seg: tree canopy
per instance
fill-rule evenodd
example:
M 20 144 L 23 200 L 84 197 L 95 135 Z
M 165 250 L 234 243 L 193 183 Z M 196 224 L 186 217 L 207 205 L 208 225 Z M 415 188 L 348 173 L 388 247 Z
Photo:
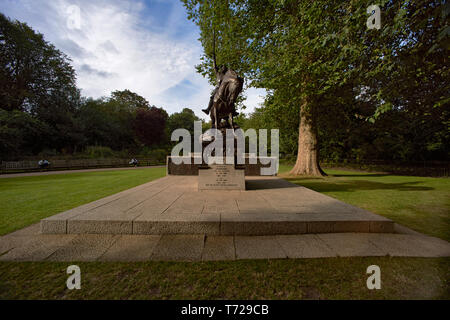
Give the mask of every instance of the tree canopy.
M 75 83 L 75 72 L 70 63 L 70 59 L 66 55 L 44 40 L 43 35 L 35 32 L 25 23 L 10 20 L 0 13 L 0 104 L 2 108 L 9 111 L 13 110 L 26 111 L 44 117 L 49 113 L 50 104 L 58 103 L 57 109 L 74 110 L 79 100 L 79 93 Z
M 249 85 L 268 89 L 269 93 L 263 109 L 257 110 L 256 115 L 264 115 L 265 125 L 280 127 L 284 149 L 291 153 L 295 141 L 292 137 L 297 136 L 297 160 L 292 174 L 322 175 L 319 164 L 319 148 L 333 140 L 337 143 L 346 143 L 342 136 L 351 135 L 355 143 L 357 130 L 348 132 L 358 124 L 373 123 L 387 114 L 394 119 L 401 113 L 433 131 L 437 144 L 448 151 L 448 140 L 444 148 L 445 127 L 448 127 L 448 113 L 443 107 L 448 101 L 448 54 L 444 39 L 448 39 L 448 27 L 445 21 L 449 11 L 446 1 L 381 1 L 382 21 L 380 30 L 366 28 L 366 22 L 369 16 L 366 11 L 373 1 L 341 1 L 335 0 L 299 1 L 282 0 L 278 1 L 260 0 L 235 1 L 231 0 L 217 0 L 209 2 L 197 0 L 183 0 L 189 16 L 200 28 L 204 54 L 197 68 L 202 74 L 211 76 L 213 42 L 215 42 L 218 63 L 227 63 L 247 78 Z M 393 121 L 391 127 L 384 125 L 393 135 L 397 128 Z M 405 138 L 391 137 L 391 143 L 398 144 Z M 428 137 L 426 144 L 429 148 L 433 144 Z M 299 114 L 296 121 L 292 120 L 295 113 Z M 410 128 L 406 131 L 410 133 L 415 129 Z M 322 142 L 320 138 L 328 139 Z

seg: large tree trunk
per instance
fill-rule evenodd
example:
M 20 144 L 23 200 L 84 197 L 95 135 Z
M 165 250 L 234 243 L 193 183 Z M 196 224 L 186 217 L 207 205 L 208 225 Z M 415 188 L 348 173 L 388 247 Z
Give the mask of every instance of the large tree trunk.
M 296 163 L 292 170 L 291 169 L 290 174 L 297 175 L 320 176 L 326 175 L 320 167 L 319 164 L 319 154 L 317 132 L 317 125 L 315 112 L 310 108 L 308 108 L 308 100 L 304 99 L 300 109 L 300 117 L 299 134 L 298 151 Z

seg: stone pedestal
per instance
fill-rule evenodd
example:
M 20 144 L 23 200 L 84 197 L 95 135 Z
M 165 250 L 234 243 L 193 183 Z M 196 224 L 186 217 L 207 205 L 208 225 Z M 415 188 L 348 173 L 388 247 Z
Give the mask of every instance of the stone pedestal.
M 175 164 L 174 158 L 179 158 L 175 160 L 185 159 L 185 157 L 176 157 L 168 156 L 166 168 L 167 168 L 167 174 L 176 176 L 179 175 L 190 175 L 197 176 L 200 168 L 205 166 L 204 162 L 203 164 L 196 163 L 196 157 L 192 157 L 185 163 Z M 276 167 L 277 158 L 273 157 L 250 157 L 247 155 L 245 155 L 245 164 L 240 165 L 236 165 L 237 168 L 244 168 L 246 176 L 262 176 L 262 168 L 268 168 L 271 166 Z M 272 176 L 276 176 L 276 172 L 272 174 Z
M 235 164 L 215 164 L 205 167 L 199 167 L 198 186 L 198 191 L 207 190 L 245 190 L 245 169 L 235 168 Z

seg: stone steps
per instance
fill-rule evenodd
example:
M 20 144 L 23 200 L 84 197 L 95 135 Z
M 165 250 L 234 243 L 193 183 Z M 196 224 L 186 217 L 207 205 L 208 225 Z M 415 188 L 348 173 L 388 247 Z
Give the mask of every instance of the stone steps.
M 246 177 L 246 191 L 225 191 L 219 190 L 197 191 L 197 176 L 168 176 L 84 205 L 42 220 L 40 225 L 42 234 L 125 234 L 148 235 L 193 234 L 216 235 L 282 235 L 353 232 L 368 233 L 394 233 L 394 222 L 388 219 L 276 177 Z

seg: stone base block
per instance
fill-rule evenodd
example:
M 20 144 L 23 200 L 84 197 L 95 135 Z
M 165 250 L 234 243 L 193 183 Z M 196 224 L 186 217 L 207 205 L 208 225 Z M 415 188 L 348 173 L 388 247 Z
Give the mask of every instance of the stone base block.
M 198 186 L 198 191 L 209 190 L 245 190 L 245 171 L 241 169 L 236 169 L 234 165 L 222 164 L 214 164 L 216 165 L 211 165 L 207 168 L 203 169 L 204 168 L 199 169 Z

